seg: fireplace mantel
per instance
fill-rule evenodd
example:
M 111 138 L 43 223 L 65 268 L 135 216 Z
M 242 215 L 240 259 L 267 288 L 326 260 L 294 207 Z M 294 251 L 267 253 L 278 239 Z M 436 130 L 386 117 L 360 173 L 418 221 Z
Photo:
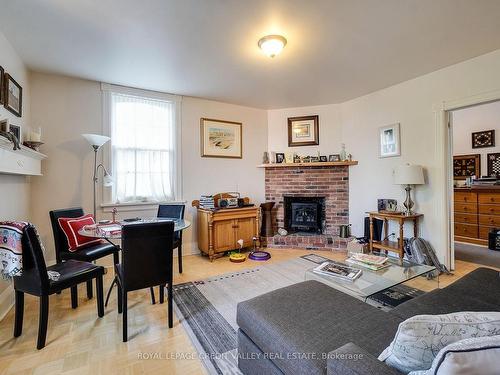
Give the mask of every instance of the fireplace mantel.
M 261 168 L 284 168 L 305 167 L 312 167 L 310 168 L 319 167 L 326 167 L 349 166 L 353 166 L 358 164 L 358 161 L 351 161 L 327 162 L 320 162 L 298 163 L 277 163 L 261 164 L 256 167 Z

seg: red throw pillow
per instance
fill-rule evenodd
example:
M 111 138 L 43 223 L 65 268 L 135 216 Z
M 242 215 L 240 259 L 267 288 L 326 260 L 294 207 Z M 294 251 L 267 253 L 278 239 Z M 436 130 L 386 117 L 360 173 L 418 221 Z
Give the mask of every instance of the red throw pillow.
M 95 224 L 94 220 L 93 215 L 89 214 L 81 217 L 73 218 L 59 218 L 58 221 L 61 228 L 65 234 L 68 242 L 69 251 L 73 252 L 85 247 L 95 244 L 102 242 L 97 238 L 82 236 L 77 232 L 81 229 L 86 225 L 90 225 Z

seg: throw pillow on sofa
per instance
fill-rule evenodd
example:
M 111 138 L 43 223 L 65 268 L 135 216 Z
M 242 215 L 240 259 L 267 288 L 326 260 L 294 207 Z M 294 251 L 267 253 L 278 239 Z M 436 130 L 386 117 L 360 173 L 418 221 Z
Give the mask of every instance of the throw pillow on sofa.
M 77 232 L 87 225 L 91 225 L 96 224 L 94 220 L 93 215 L 89 214 L 81 217 L 73 218 L 59 218 L 58 222 L 66 237 L 68 242 L 69 251 L 73 252 L 85 247 L 97 244 L 102 242 L 100 239 L 91 237 L 82 236 Z
M 431 368 L 426 371 L 413 371 L 407 375 L 468 375 L 472 374 L 493 375 L 497 375 L 499 372 L 498 358 L 500 358 L 500 336 L 491 336 L 489 337 L 480 337 L 465 339 L 451 344 L 442 349 L 438 354 L 434 360 Z
M 394 339 L 389 346 L 378 356 L 380 360 L 404 373 L 412 371 L 425 370 L 429 369 L 440 350 L 450 344 L 468 338 L 500 335 L 500 312 L 458 312 L 444 315 L 420 315 L 409 318 L 400 324 Z

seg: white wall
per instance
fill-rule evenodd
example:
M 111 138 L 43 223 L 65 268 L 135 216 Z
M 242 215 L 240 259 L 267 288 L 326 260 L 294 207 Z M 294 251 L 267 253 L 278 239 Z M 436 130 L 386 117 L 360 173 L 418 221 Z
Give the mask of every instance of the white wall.
M 500 152 L 500 101 L 477 106 L 461 109 L 453 112 L 453 155 L 481 154 L 481 176 L 487 176 L 487 154 Z M 495 147 L 481 148 L 472 148 L 472 144 L 471 133 L 486 130 L 491 130 L 495 129 Z
M 30 192 L 29 177 L 0 174 L 0 197 L 2 197 L 0 205 L 0 220 L 21 220 L 25 221 L 30 219 Z M 30 101 L 29 73 L 14 49 L 0 32 L 0 65 L 23 87 L 23 114 L 22 118 L 17 117 L 0 105 L 0 119 L 9 118 L 11 123 L 22 127 L 24 133 L 29 122 Z M 7 291 L 9 284 L 0 279 L 0 318 L 2 317 L 5 310 L 11 304 L 10 287 Z
M 440 146 L 437 142 L 439 131 L 436 127 L 434 109 L 445 101 L 463 98 L 500 89 L 500 50 L 493 52 L 344 103 L 331 106 L 332 111 L 339 108 L 342 139 L 346 144 L 347 151 L 353 154 L 353 158 L 359 161 L 359 165 L 350 168 L 350 221 L 353 225 L 353 233 L 360 236 L 363 232 L 363 219 L 366 211 L 376 209 L 377 198 L 395 198 L 401 203 L 404 199 L 403 188 L 393 184 L 392 173 L 395 166 L 405 163 L 422 164 L 427 170 L 427 184 L 417 188 L 415 209 L 425 215 L 422 222 L 421 235 L 432 242 L 442 261 L 446 252 L 444 247 L 446 234 L 436 231 L 443 213 L 439 211 L 441 200 L 436 191 L 438 181 L 445 173 L 440 163 Z M 307 107 L 284 110 L 269 111 L 269 134 L 268 149 L 274 151 L 284 146 L 287 135 L 283 125 L 289 115 L 302 114 L 315 114 L 318 107 Z M 378 154 L 378 127 L 395 122 L 401 123 L 402 157 L 379 159 Z M 320 134 L 324 133 L 327 125 L 320 120 Z M 326 140 L 320 136 L 320 149 Z
M 32 73 L 32 118 L 42 129 L 45 144 L 41 150 L 48 155 L 48 160 L 44 162 L 43 170 L 44 176 L 33 184 L 33 200 L 38 203 L 33 206 L 33 221 L 38 227 L 47 249 L 49 258 L 54 258 L 53 241 L 48 215 L 49 210 L 82 205 L 87 212 L 92 212 L 92 172 L 93 162 L 91 149 L 85 140 L 81 137 L 82 133 L 103 133 L 102 108 L 100 83 L 50 74 Z M 191 200 L 199 198 L 200 194 L 237 190 L 258 203 L 264 199 L 263 171 L 255 166 L 261 162 L 263 153 L 267 148 L 267 122 L 266 111 L 262 110 L 205 100 L 186 97 L 182 101 L 182 171 L 183 199 L 187 201 L 187 219 L 192 220 Z M 243 126 L 243 159 L 200 158 L 200 116 L 242 122 Z M 184 253 L 197 252 L 195 224 L 183 235 Z M 120 213 L 120 217 L 147 216 L 156 216 L 156 206 L 146 211 L 132 211 Z M 109 217 L 109 214 L 98 213 L 99 217 Z

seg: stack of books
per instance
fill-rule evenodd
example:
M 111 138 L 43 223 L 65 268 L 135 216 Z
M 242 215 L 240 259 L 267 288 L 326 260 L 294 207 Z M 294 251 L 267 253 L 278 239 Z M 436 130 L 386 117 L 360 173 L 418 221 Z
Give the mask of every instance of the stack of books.
M 215 209 L 215 204 L 214 197 L 211 195 L 201 195 L 200 200 L 200 207 L 204 209 L 208 209 L 211 210 Z
M 345 261 L 349 264 L 363 267 L 368 269 L 377 271 L 384 268 L 388 267 L 390 265 L 387 261 L 389 258 L 375 255 L 358 253 L 354 253 Z
M 362 271 L 356 268 L 350 267 L 343 263 L 332 261 L 327 261 L 313 269 L 313 272 L 322 275 L 330 276 L 336 278 L 347 281 L 353 281 L 361 275 Z

